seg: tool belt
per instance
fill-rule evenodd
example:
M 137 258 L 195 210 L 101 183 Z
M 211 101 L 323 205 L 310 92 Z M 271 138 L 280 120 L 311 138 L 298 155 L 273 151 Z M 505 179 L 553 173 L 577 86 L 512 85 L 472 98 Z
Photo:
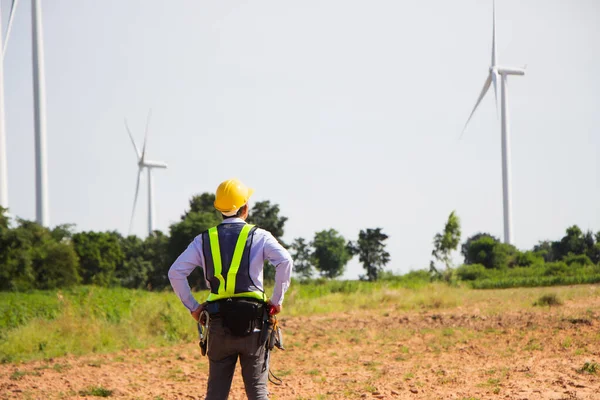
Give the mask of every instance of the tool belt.
M 240 337 L 249 335 L 262 327 L 263 315 L 266 308 L 264 303 L 253 299 L 243 298 L 231 298 L 212 302 L 206 304 L 206 309 L 214 323 L 217 318 L 221 320 L 224 328 L 230 331 L 232 335 Z

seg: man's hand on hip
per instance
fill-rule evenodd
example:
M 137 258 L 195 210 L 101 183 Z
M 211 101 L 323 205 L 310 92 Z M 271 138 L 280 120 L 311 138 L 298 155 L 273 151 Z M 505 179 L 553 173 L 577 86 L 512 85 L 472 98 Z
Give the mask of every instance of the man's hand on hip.
M 268 301 L 267 304 L 269 308 L 269 315 L 275 315 L 280 313 L 282 308 L 282 306 L 280 305 L 275 305 Z
M 200 318 L 200 315 L 204 308 L 203 305 L 200 305 L 196 310 L 192 311 L 191 312 L 192 317 L 198 322 Z

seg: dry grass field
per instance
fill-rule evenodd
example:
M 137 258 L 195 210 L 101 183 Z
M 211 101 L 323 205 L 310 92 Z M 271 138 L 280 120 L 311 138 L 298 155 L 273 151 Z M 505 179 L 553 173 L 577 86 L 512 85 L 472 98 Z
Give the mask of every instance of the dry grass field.
M 272 353 L 272 370 L 284 381 L 282 386 L 270 385 L 271 399 L 531 399 L 600 399 L 600 285 L 483 291 L 425 288 L 412 293 L 391 289 L 377 294 L 376 301 L 306 315 L 297 304 L 281 316 L 287 350 Z M 119 399 L 204 399 L 208 363 L 193 340 L 184 344 L 18 362 L 0 364 L 0 399 L 70 399 L 104 397 Z M 235 377 L 230 399 L 246 399 L 239 371 Z M 533 306 L 541 297 L 544 304 L 556 299 L 562 304 Z M 336 304 L 336 299 L 325 296 L 318 301 Z

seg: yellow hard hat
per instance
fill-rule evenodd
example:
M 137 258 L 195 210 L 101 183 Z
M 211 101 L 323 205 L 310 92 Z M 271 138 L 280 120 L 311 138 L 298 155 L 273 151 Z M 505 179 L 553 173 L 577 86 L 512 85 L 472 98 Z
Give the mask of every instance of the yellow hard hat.
M 223 213 L 229 213 L 238 210 L 247 203 L 254 190 L 249 188 L 237 179 L 230 179 L 223 182 L 218 186 L 214 203 L 214 207 L 219 211 Z

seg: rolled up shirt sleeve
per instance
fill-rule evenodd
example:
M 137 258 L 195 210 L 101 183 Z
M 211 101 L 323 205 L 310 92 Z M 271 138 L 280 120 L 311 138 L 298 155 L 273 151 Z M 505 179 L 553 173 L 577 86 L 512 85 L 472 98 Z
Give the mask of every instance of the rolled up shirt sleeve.
M 187 278 L 197 266 L 203 267 L 203 263 L 201 237 L 197 236 L 190 244 L 187 248 L 177 259 L 172 265 L 169 270 L 168 275 L 169 280 L 173 289 L 185 307 L 192 311 L 196 310 L 200 305 L 193 296 Z
M 271 298 L 271 302 L 276 305 L 281 305 L 283 302 L 285 293 L 288 289 L 290 284 L 291 274 L 293 266 L 293 261 L 290 254 L 270 233 L 266 232 L 265 242 L 263 250 L 264 258 L 270 262 L 275 268 L 275 284 L 273 294 Z

